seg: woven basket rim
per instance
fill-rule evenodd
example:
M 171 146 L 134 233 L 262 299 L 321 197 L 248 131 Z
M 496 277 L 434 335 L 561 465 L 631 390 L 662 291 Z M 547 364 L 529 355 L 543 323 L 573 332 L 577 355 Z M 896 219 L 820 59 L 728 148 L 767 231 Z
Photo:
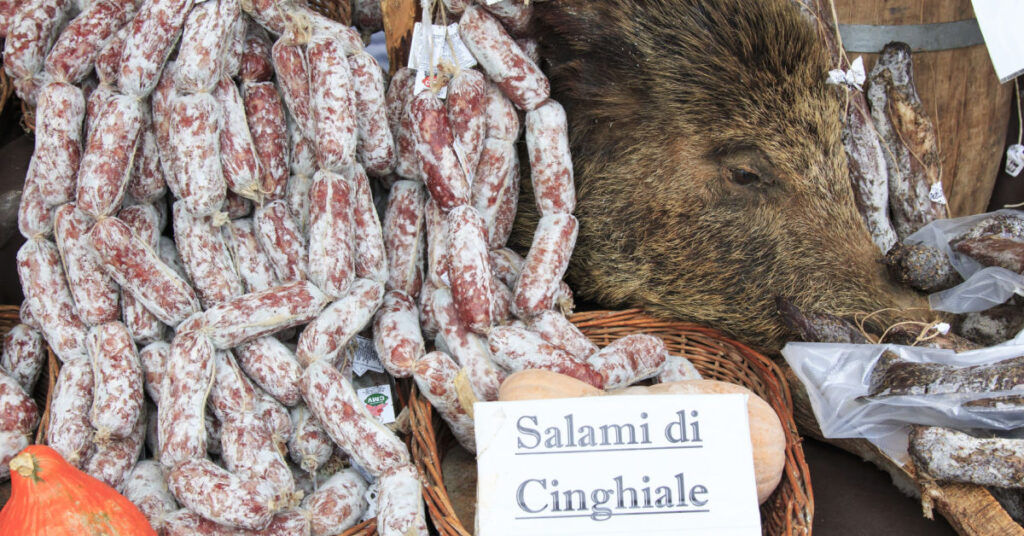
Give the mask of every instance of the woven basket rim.
M 761 386 L 745 385 L 756 392 L 766 390 L 769 396 L 763 396 L 781 418 L 786 439 L 786 460 L 782 480 L 772 495 L 762 506 L 762 527 L 766 534 L 810 534 L 814 508 L 810 475 L 792 413 L 793 405 L 788 385 L 780 368 L 767 357 L 745 345 L 727 337 L 717 330 L 694 323 L 657 319 L 638 309 L 615 311 L 591 311 L 578 313 L 569 317 L 572 322 L 594 340 L 596 331 L 604 330 L 612 334 L 598 335 L 600 339 L 614 339 L 629 333 L 651 332 L 664 338 L 673 332 L 683 344 L 694 345 L 694 365 L 704 373 L 709 371 L 707 360 L 725 369 L 730 367 L 755 375 Z M 409 405 L 412 427 L 410 440 L 413 458 L 423 477 L 423 493 L 430 516 L 439 533 L 446 536 L 466 536 L 470 534 L 456 514 L 444 484 L 441 462 L 447 441 L 442 443 L 450 434 L 431 406 L 413 384 Z

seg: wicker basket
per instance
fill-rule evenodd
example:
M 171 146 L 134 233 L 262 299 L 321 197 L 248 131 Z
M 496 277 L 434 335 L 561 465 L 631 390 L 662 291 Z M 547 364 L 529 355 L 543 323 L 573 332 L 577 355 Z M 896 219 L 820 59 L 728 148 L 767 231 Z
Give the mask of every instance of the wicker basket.
M 684 356 L 692 362 L 705 378 L 725 381 L 745 386 L 766 400 L 780 416 L 787 440 L 785 470 L 778 488 L 761 507 L 763 533 L 770 536 L 810 534 L 813 516 L 813 501 L 810 478 L 792 413 L 793 407 L 788 385 L 780 369 L 766 357 L 739 343 L 728 339 L 715 330 L 690 323 L 659 320 L 646 315 L 639 310 L 628 310 L 619 312 L 599 311 L 574 314 L 570 319 L 596 344 L 602 347 L 630 333 L 648 333 L 661 337 L 672 354 Z M 457 517 L 443 481 L 441 462 L 448 449 L 455 445 L 450 433 L 428 402 L 413 388 L 409 404 L 413 431 L 411 440 L 412 454 L 424 478 L 424 496 L 432 521 L 440 534 L 446 536 L 469 536 L 466 525 Z

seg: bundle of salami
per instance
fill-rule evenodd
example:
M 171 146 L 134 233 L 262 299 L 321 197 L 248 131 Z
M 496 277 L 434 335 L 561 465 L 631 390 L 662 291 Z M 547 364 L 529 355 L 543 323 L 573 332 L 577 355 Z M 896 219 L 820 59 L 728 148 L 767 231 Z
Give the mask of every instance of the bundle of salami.
M 22 99 L 36 104 L 36 143 L 19 214 L 19 228 L 28 241 L 18 254 L 18 270 L 26 297 L 22 320 L 5 345 L 0 445 L 5 461 L 23 447 L 38 418 L 28 393 L 39 371 L 46 341 L 61 360 L 47 442 L 70 462 L 125 493 L 163 534 L 341 534 L 373 507 L 381 534 L 427 534 L 418 473 L 403 442 L 371 414 L 352 388 L 348 367 L 354 336 L 370 325 L 383 366 L 395 377 L 413 377 L 468 449 L 474 446 L 466 399 L 493 400 L 506 373 L 540 366 L 573 375 L 598 387 L 620 387 L 662 371 L 667 354 L 657 338 L 638 335 L 599 351 L 563 315 L 573 301 L 563 278 L 576 238 L 575 197 L 565 113 L 553 99 L 529 41 L 518 41 L 532 8 L 515 0 L 492 3 L 445 2 L 450 17 L 458 17 L 458 34 L 483 71 L 455 67 L 446 83 L 425 87 L 416 71 L 399 69 L 386 92 L 381 69 L 356 32 L 311 10 L 300 0 L 94 0 L 81 7 L 71 0 L 30 0 L 17 7 L 8 25 L 4 61 Z M 506 247 L 518 201 L 520 112 L 525 112 L 525 136 L 540 221 L 526 258 Z M 374 201 L 374 190 L 388 192 L 382 225 Z M 379 24 L 379 15 L 365 8 L 365 28 Z M 341 455 L 353 469 L 329 471 Z M 440 350 L 426 354 L 425 335 Z M 369 486 L 376 488 L 375 504 L 366 503 Z M 139 461 L 144 445 L 154 459 Z

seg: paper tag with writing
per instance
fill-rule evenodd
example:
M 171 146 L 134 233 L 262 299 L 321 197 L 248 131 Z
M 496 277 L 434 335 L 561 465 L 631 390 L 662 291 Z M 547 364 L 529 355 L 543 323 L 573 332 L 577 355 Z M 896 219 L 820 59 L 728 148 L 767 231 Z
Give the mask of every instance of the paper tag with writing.
M 380 361 L 372 340 L 360 336 L 356 336 L 357 347 L 355 351 L 352 363 L 352 371 L 357 376 L 362 376 L 368 371 L 372 371 L 380 373 L 386 372 Z
M 383 424 L 393 423 L 396 419 L 391 388 L 387 383 L 381 385 L 371 386 L 357 389 L 356 391 L 358 398 L 365 403 L 367 410 L 379 420 Z
M 414 94 L 430 88 L 439 65 L 445 62 L 466 70 L 474 66 L 478 63 L 460 38 L 457 22 L 447 26 L 441 25 L 430 25 L 430 31 L 425 30 L 426 26 L 422 23 L 415 23 L 409 56 L 408 67 L 417 71 L 417 78 L 414 87 Z M 443 89 L 438 94 L 439 98 L 445 98 L 447 92 Z
M 932 202 L 940 204 L 945 205 L 947 204 L 947 200 L 944 194 L 942 186 L 941 181 L 933 184 L 932 185 L 929 192 L 929 198 Z
M 746 394 L 686 395 L 617 396 L 506 402 L 482 402 L 474 405 L 478 460 L 477 531 L 478 536 L 551 534 L 570 535 L 663 535 L 667 534 L 749 536 L 761 535 Z
M 1011 176 L 1016 177 L 1024 170 L 1024 145 L 1014 144 L 1007 148 L 1007 155 L 1005 169 L 1006 173 Z

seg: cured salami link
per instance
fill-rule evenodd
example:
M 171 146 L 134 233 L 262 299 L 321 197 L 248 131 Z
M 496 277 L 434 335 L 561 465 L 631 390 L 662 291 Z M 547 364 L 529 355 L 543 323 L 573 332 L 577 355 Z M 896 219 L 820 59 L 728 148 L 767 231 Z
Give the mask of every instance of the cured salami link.
M 244 83 L 242 95 L 250 130 L 263 171 L 262 192 L 268 201 L 284 198 L 286 184 L 289 174 L 289 157 L 286 119 L 283 106 L 275 85 L 271 82 Z
M 542 105 L 526 114 L 526 138 L 528 151 L 530 156 L 531 178 L 536 203 L 542 216 L 557 214 L 571 214 L 575 207 L 575 191 L 572 164 L 568 141 L 568 128 L 564 109 L 556 101 L 548 100 Z
M 374 202 L 368 177 L 359 165 L 354 165 L 343 173 L 350 183 L 353 197 L 352 203 L 355 243 L 355 271 L 357 277 L 372 279 L 383 284 L 388 281 L 388 265 L 380 220 Z
M 209 393 L 210 409 L 218 423 L 226 420 L 229 414 L 236 413 L 252 412 L 257 410 L 257 402 L 259 395 L 255 387 L 245 375 L 230 352 L 224 351 L 218 351 L 215 355 L 215 374 L 214 381 Z
M 234 21 L 240 14 L 238 2 L 209 0 L 196 4 L 189 13 L 184 23 L 182 36 L 176 61 L 175 85 L 178 92 L 187 93 L 209 92 L 221 78 L 223 69 L 223 48 L 230 35 Z
M 101 85 L 111 88 L 116 88 L 120 71 L 120 66 L 124 45 L 130 28 L 130 24 L 125 24 L 103 44 L 95 58 L 94 65 L 97 77 Z
M 298 384 L 302 369 L 291 350 L 275 337 L 263 337 L 240 345 L 234 351 L 239 364 L 249 377 L 269 394 L 286 406 L 293 406 L 301 401 Z
M 395 172 L 401 177 L 412 180 L 421 180 L 421 174 L 415 150 L 416 140 L 412 127 L 412 123 L 408 115 L 408 103 L 413 93 L 413 87 L 416 77 L 416 72 L 410 68 L 404 67 L 396 72 L 392 78 L 385 97 L 386 110 L 390 130 L 394 138 L 396 153 Z
M 411 464 L 404 464 L 390 469 L 380 476 L 378 483 L 377 511 L 378 515 L 378 531 L 383 536 L 409 536 L 420 535 L 424 536 L 428 534 L 421 490 L 422 486 L 417 469 Z
M 350 468 L 336 473 L 303 500 L 302 505 L 310 514 L 312 534 L 319 536 L 342 532 L 358 523 L 366 508 L 365 494 L 367 490 L 366 483 L 356 470 Z
M 182 193 L 178 178 L 179 167 L 171 140 L 173 127 L 171 119 L 172 113 L 172 104 L 177 96 L 174 88 L 173 73 L 175 69 L 175 62 L 168 62 L 151 97 L 151 109 L 153 125 L 157 139 L 157 145 L 160 155 L 160 163 L 167 185 L 174 197 L 181 198 Z M 104 88 L 101 86 L 94 94 L 99 92 Z
M 326 360 L 322 359 L 308 365 L 301 381 L 303 394 L 310 410 L 317 418 L 334 441 L 357 463 L 373 476 L 378 477 L 390 468 L 411 463 L 409 453 L 404 443 L 367 411 L 364 401 L 360 400 L 350 382 Z
M 39 331 L 24 324 L 17 324 L 4 338 L 2 360 L 0 360 L 0 367 L 14 379 L 22 388 L 26 392 L 31 393 L 33 389 L 47 357 L 45 345 L 42 335 Z
M 269 289 L 278 284 L 271 262 L 267 256 L 260 247 L 255 232 L 252 219 L 243 218 L 233 220 L 222 228 L 226 245 L 231 255 L 234 265 L 250 293 Z
M 219 228 L 215 225 L 213 216 L 196 216 L 188 212 L 184 200 L 175 203 L 173 208 L 174 232 L 179 254 L 194 285 L 200 301 L 205 309 L 244 293 L 244 286 L 235 269 Z
M 329 296 L 343 296 L 355 278 L 355 262 L 354 253 L 355 239 L 351 189 L 347 180 L 341 175 L 321 169 L 314 175 L 310 193 L 309 260 L 309 279 Z
M 137 462 L 143 448 L 148 422 L 144 411 L 137 420 L 127 437 L 119 438 L 114 437 L 100 438 L 95 438 L 95 446 L 82 468 L 84 472 L 117 490 L 121 489 L 132 468 Z
M 65 362 L 86 358 L 85 337 L 88 329 L 78 315 L 64 273 L 57 247 L 53 243 L 40 239 L 30 239 L 17 252 L 17 267 L 22 289 L 33 313 L 33 317 L 37 320 L 46 339 L 50 346 L 60 359 Z
M 489 259 L 492 273 L 507 286 L 514 289 L 525 261 L 518 253 L 508 248 L 501 248 L 489 250 Z
M 300 403 L 290 410 L 293 432 L 288 444 L 288 449 L 291 459 L 305 471 L 313 474 L 329 460 L 333 452 L 334 445 L 327 433 L 305 405 Z
M 90 414 L 90 421 L 96 431 L 96 439 L 101 440 L 112 438 L 125 438 L 131 435 L 143 413 L 144 391 L 142 368 L 133 342 L 126 328 L 119 322 L 109 322 L 92 328 L 87 338 L 87 345 L 94 368 L 94 396 Z
M 277 200 L 257 209 L 254 218 L 255 232 L 262 248 L 273 266 L 278 279 L 283 282 L 306 280 L 308 272 L 308 256 L 305 238 L 283 200 Z
M 31 396 L 19 385 L 17 381 L 6 373 L 0 372 L 0 431 L 7 432 L 15 432 L 23 434 L 32 434 L 39 422 L 39 411 Z
M 165 481 L 159 462 L 152 460 L 141 460 L 132 468 L 123 481 L 121 492 L 127 499 L 137 506 L 147 519 L 154 530 L 161 531 L 164 527 L 166 517 L 179 508 Z
M 211 215 L 219 210 L 225 199 L 225 185 L 220 156 L 220 131 L 223 125 L 223 116 L 221 108 L 214 96 L 207 92 L 188 95 L 178 94 L 170 106 L 170 138 L 175 154 L 174 159 L 178 167 L 177 179 L 180 196 L 189 212 L 197 216 Z
M 56 80 L 78 84 L 89 74 L 102 47 L 123 26 L 129 21 L 136 11 L 136 3 L 110 0 L 98 0 L 91 3 L 67 25 L 55 42 L 46 57 L 44 67 L 46 72 Z
M 474 419 L 468 415 L 459 401 L 455 386 L 455 379 L 460 369 L 453 359 L 443 352 L 434 351 L 421 357 L 414 363 L 413 376 L 420 391 L 448 424 L 451 431 L 462 446 L 471 452 L 476 452 Z
M 262 421 L 257 413 L 251 411 L 228 413 L 222 422 L 221 439 L 221 459 L 228 470 L 244 479 L 269 482 L 275 491 L 274 502 L 277 506 L 285 506 L 291 503 L 294 490 L 294 483 L 290 469 L 273 442 L 268 423 Z
M 244 342 L 275 333 L 281 330 L 308 322 L 317 316 L 329 298 L 313 285 L 305 281 L 297 281 L 266 290 L 242 295 L 207 310 L 204 314 L 206 328 L 211 339 L 217 348 L 223 349 L 232 348 Z
M 71 294 L 75 302 L 77 312 L 82 321 L 91 326 L 113 321 L 117 319 L 120 313 L 118 302 L 118 286 L 105 272 L 98 256 L 89 244 L 89 233 L 94 223 L 90 217 L 76 208 L 75 204 L 69 203 L 58 208 L 54 214 L 54 226 L 57 249 L 60 253 Z
M 60 369 L 55 385 L 55 389 L 50 408 L 51 416 L 48 425 L 46 443 L 55 450 L 70 464 L 80 467 L 92 445 L 93 433 L 89 420 L 90 407 L 93 399 L 93 369 L 89 359 L 81 357 L 75 360 L 66 361 Z
M 352 28 L 325 16 L 308 7 L 300 7 L 297 12 L 301 16 L 308 17 L 312 31 L 312 40 L 329 37 L 338 41 L 345 56 L 350 56 L 365 51 L 366 46 L 363 42 L 359 33 Z
M 547 100 L 550 94 L 550 85 L 548 80 L 537 66 L 518 46 L 497 20 L 486 12 L 482 7 L 475 5 L 467 8 L 459 22 L 460 35 L 464 43 L 490 78 L 515 105 L 524 110 L 533 110 Z
M 307 56 L 309 61 L 313 118 L 315 118 L 315 138 L 317 142 L 317 160 L 321 168 L 338 172 L 353 162 L 358 138 L 352 77 L 345 56 L 342 41 L 330 34 L 314 35 L 307 47 Z
M 182 461 L 205 458 L 206 454 L 205 410 L 207 397 L 214 378 L 215 363 L 213 346 L 201 332 L 176 334 L 165 364 L 158 414 L 159 459 L 165 469 L 172 469 Z
M 261 480 L 250 480 L 231 473 L 205 458 L 185 460 L 169 471 L 167 478 L 170 489 L 181 504 L 209 520 L 228 526 L 253 530 L 264 529 L 271 521 L 277 507 L 274 502 L 275 492 L 271 483 Z
M 41 330 L 41 328 L 33 316 L 28 301 L 24 300 L 19 310 L 19 318 L 20 322 L 37 331 Z
M 418 302 L 419 310 L 419 320 L 423 338 L 426 340 L 432 340 L 437 336 L 439 327 L 436 321 L 433 309 L 434 292 L 437 288 L 429 277 L 427 278 L 421 291 Z
M 492 274 L 491 285 L 492 292 L 491 313 L 492 323 L 496 325 L 503 324 L 513 319 L 512 312 L 512 302 L 514 299 L 513 291 L 500 280 Z
M 632 334 L 617 340 L 589 358 L 589 362 L 604 379 L 604 389 L 624 388 L 641 380 L 658 375 L 668 356 L 668 352 L 662 340 L 652 335 L 642 334 Z
M 477 168 L 487 130 L 486 99 L 486 80 L 483 74 L 474 70 L 462 70 L 448 83 L 447 110 L 449 123 L 462 165 L 467 174 L 472 176 Z
M 509 142 L 488 138 L 485 142 L 472 187 L 472 204 L 484 221 L 487 237 L 488 247 L 492 249 L 502 248 L 510 236 L 517 208 L 519 191 L 519 169 L 518 156 L 514 145 Z
M 539 65 L 541 60 L 539 45 L 539 43 L 536 39 L 530 38 L 518 38 L 514 40 L 527 57 L 529 57 L 535 64 Z
M 382 70 L 374 57 L 366 53 L 358 53 L 349 57 L 348 61 L 355 93 L 355 112 L 358 131 L 357 154 L 358 160 L 369 174 L 377 176 L 387 175 L 394 169 L 396 155 L 395 144 L 390 128 L 386 128 L 388 121 L 385 109 L 385 93 Z
M 448 348 L 462 367 L 466 369 L 467 376 L 478 399 L 483 400 L 496 400 L 499 386 L 504 376 L 491 359 L 488 349 L 486 339 L 472 332 L 460 322 L 449 288 L 441 287 L 434 290 L 432 308 L 439 330 L 439 334 Z
M 159 257 L 174 273 L 191 286 L 191 283 L 179 256 L 173 239 L 161 235 L 157 252 Z
M 72 200 L 75 195 L 78 168 L 82 157 L 82 126 L 86 111 L 86 103 L 82 90 L 68 83 L 54 82 L 47 85 L 40 91 L 36 108 L 36 139 L 32 170 L 33 180 L 37 182 L 40 194 L 48 206 L 56 206 Z
M 510 34 L 514 36 L 520 36 L 526 34 L 533 11 L 533 5 L 513 0 L 501 0 L 497 2 L 486 2 L 479 5 L 486 10 L 497 19 Z
M 163 339 L 165 335 L 165 325 L 129 292 L 121 291 L 121 300 L 124 323 L 136 343 L 143 344 Z M 159 214 L 153 205 L 138 205 L 123 208 L 117 215 L 143 243 L 156 250 L 160 242 L 160 235 Z
M 243 17 L 247 20 L 245 40 L 239 73 L 239 78 L 243 83 L 252 82 L 266 82 L 272 80 L 274 73 L 274 67 L 271 60 L 271 42 L 265 30 L 260 26 L 247 17 Z
M 276 73 L 280 91 L 290 115 L 295 121 L 302 136 L 314 139 L 315 133 L 313 114 L 311 107 L 310 70 L 304 47 L 296 41 L 294 36 L 289 32 L 281 36 L 274 44 L 272 50 L 273 67 Z
M 146 392 L 154 402 L 159 405 L 165 366 L 171 348 L 169 343 L 162 341 L 157 341 L 146 346 L 139 351 L 139 360 L 143 373 L 144 385 Z
M 387 292 L 382 305 L 375 315 L 373 331 L 375 348 L 384 367 L 394 377 L 408 377 L 412 373 L 414 363 L 425 353 L 423 337 L 420 331 L 417 305 L 409 295 L 399 290 Z
M 493 297 L 491 286 L 492 277 L 489 266 L 486 240 L 483 220 L 473 208 L 468 206 L 460 206 L 450 211 L 447 218 L 448 228 L 448 272 L 452 297 L 461 323 L 476 333 L 485 333 L 492 323 L 491 312 Z
M 304 136 L 295 121 L 289 121 L 289 138 L 291 145 L 291 156 L 290 167 L 292 175 L 298 175 L 307 177 L 311 177 L 316 171 L 316 148 L 315 144 L 311 139 Z
M 288 410 L 267 393 L 257 388 L 256 391 L 256 412 L 259 414 L 262 421 L 268 423 L 270 428 L 272 437 L 279 451 L 283 453 L 287 448 L 287 443 L 290 439 L 292 434 L 292 426 Z
M 666 360 L 658 376 L 658 383 L 666 383 L 690 380 L 698 380 L 703 379 L 702 375 L 689 360 L 681 356 L 669 355 Z
M 222 6 L 222 10 L 227 10 L 234 15 L 226 40 L 222 45 L 222 76 L 226 78 L 233 78 L 239 76 L 247 31 L 247 17 L 242 14 L 240 7 L 239 0 L 228 0 Z
M 366 279 L 356 279 L 350 287 L 348 293 L 324 309 L 317 318 L 308 324 L 299 337 L 296 356 L 301 365 L 308 367 L 311 363 L 323 359 L 333 361 L 338 352 L 347 344 L 350 339 L 367 325 L 383 301 L 384 293 L 383 285 L 375 281 Z
M 3 53 L 4 69 L 12 79 L 24 79 L 29 78 L 43 70 L 46 53 L 50 48 L 74 7 L 71 0 L 29 0 L 21 3 L 14 12 L 7 30 Z
M 419 182 L 402 180 L 395 183 L 390 189 L 383 227 L 383 234 L 388 262 L 388 274 L 387 289 L 392 290 L 400 290 L 411 296 L 418 296 L 422 282 L 422 244 L 424 240 L 426 193 Z
M 167 191 L 167 187 L 161 162 L 157 136 L 151 116 L 147 113 L 144 118 L 144 123 L 140 136 L 134 158 L 133 170 L 127 186 L 127 193 L 135 200 L 141 203 L 153 203 L 161 199 Z
M 115 218 L 107 218 L 98 222 L 90 233 L 91 243 L 97 252 L 108 273 L 123 289 L 131 294 L 164 323 L 173 327 L 199 309 L 199 302 L 192 287 L 161 259 L 152 246 L 142 241 L 122 222 Z
M 310 216 L 310 192 L 313 183 L 311 175 L 292 174 L 287 184 L 285 201 L 291 214 L 296 215 L 296 222 L 304 236 L 309 236 Z
M 408 106 L 410 119 L 414 128 L 415 150 L 431 196 L 443 210 L 447 211 L 470 202 L 470 190 L 469 183 L 453 147 L 454 140 L 444 105 L 434 94 L 427 90 L 411 97 Z
M 428 278 L 435 287 L 449 285 L 448 272 L 448 227 L 446 215 L 432 198 L 428 198 L 425 208 L 425 225 L 427 236 L 427 266 Z
M 545 341 L 538 335 L 525 329 L 511 326 L 497 326 L 488 334 L 488 341 L 491 354 L 496 363 L 511 372 L 534 368 L 541 368 L 567 375 L 599 388 L 603 387 L 604 379 L 590 363 L 578 359 L 569 353 Z
M 213 93 L 223 112 L 224 125 L 219 136 L 220 161 L 226 186 L 233 192 L 244 198 L 260 202 L 262 198 L 262 172 L 255 144 L 250 133 L 243 100 L 234 82 L 225 76 L 216 86 Z
M 598 347 L 592 342 L 562 314 L 552 311 L 543 311 L 528 322 L 529 329 L 539 335 L 544 341 L 568 352 L 578 359 L 586 360 L 599 351 Z
M 95 219 L 112 215 L 120 207 L 133 166 L 133 159 L 145 119 L 144 103 L 134 97 L 115 94 L 108 98 L 96 123 L 90 130 L 85 150 L 79 170 L 76 196 L 78 208 Z
M 122 93 L 139 97 L 148 96 L 156 86 L 165 63 L 180 35 L 186 18 L 193 6 L 195 0 L 145 0 L 133 20 L 124 46 L 118 81 L 118 87 Z
M 519 318 L 527 318 L 551 308 L 555 305 L 555 296 L 567 267 L 576 240 L 578 225 L 576 218 L 568 214 L 556 214 L 541 217 L 534 235 L 534 240 L 515 287 L 515 300 L 513 304 L 513 311 Z
M 275 34 L 281 34 L 285 32 L 293 17 L 297 15 L 298 6 L 296 0 L 253 0 L 246 3 L 245 8 L 246 13 L 262 26 Z

